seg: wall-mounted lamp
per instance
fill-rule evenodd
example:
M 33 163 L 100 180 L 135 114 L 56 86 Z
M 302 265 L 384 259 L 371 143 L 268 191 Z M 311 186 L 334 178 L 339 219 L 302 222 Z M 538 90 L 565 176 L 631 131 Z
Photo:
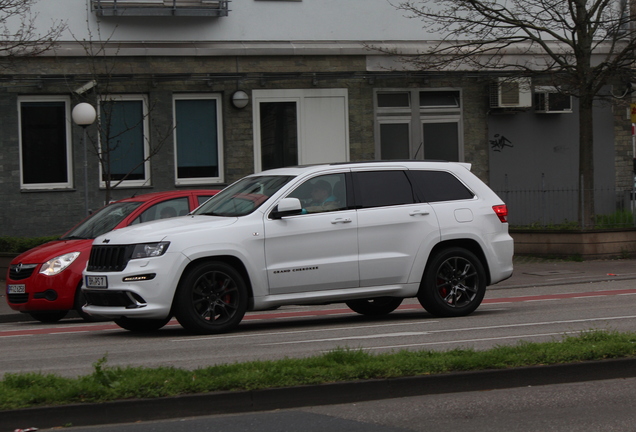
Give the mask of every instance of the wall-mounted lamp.
M 249 97 L 246 92 L 239 90 L 235 92 L 234 92 L 232 96 L 232 103 L 236 108 L 241 109 L 246 107 L 249 101 Z

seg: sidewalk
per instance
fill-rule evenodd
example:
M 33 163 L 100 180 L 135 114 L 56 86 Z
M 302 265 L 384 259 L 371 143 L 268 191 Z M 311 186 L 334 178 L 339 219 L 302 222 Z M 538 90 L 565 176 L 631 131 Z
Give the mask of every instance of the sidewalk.
M 636 280 L 636 259 L 614 260 L 595 260 L 579 262 L 555 260 L 549 260 L 531 257 L 515 257 L 513 277 L 488 288 L 492 290 L 515 288 L 560 285 L 611 280 Z M 31 320 L 30 316 L 12 310 L 6 303 L 6 284 L 3 279 L 0 283 L 0 323 Z

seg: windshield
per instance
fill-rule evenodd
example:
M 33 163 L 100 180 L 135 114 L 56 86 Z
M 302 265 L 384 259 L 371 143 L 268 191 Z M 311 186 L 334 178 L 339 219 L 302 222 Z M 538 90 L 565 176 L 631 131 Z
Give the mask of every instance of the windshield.
M 116 226 L 144 202 L 129 202 L 113 203 L 103 208 L 89 217 L 61 238 L 62 240 L 73 239 L 93 239 L 100 235 L 113 230 Z
M 255 210 L 282 187 L 292 179 L 292 176 L 262 176 L 258 177 L 247 177 L 231 185 L 212 198 L 196 210 L 192 214 L 218 216 L 229 216 L 234 217 L 247 215 Z

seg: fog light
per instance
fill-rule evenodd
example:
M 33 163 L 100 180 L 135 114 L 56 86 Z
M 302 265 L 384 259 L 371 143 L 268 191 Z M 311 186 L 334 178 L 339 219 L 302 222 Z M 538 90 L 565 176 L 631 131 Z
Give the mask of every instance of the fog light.
M 121 280 L 124 282 L 134 282 L 151 280 L 155 278 L 156 274 L 145 274 L 143 275 L 138 275 L 125 277 Z

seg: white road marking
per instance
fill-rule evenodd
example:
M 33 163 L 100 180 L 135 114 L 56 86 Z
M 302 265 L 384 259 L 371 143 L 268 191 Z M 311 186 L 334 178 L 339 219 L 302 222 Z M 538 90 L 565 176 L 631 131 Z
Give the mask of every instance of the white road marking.
M 461 332 L 498 329 L 538 326 L 592 322 L 631 319 L 636 319 L 636 315 L 632 316 L 611 317 L 555 321 L 512 324 L 497 326 L 487 326 L 463 328 L 432 330 L 421 332 L 417 335 L 430 335 L 440 333 Z M 357 336 L 334 338 L 311 339 L 260 344 L 262 346 L 282 345 L 308 343 L 332 342 L 335 341 L 380 337 L 384 337 L 382 333 L 381 335 Z M 451 341 L 448 343 L 457 343 L 462 341 Z M 564 334 L 564 332 L 559 332 L 558 334 Z

